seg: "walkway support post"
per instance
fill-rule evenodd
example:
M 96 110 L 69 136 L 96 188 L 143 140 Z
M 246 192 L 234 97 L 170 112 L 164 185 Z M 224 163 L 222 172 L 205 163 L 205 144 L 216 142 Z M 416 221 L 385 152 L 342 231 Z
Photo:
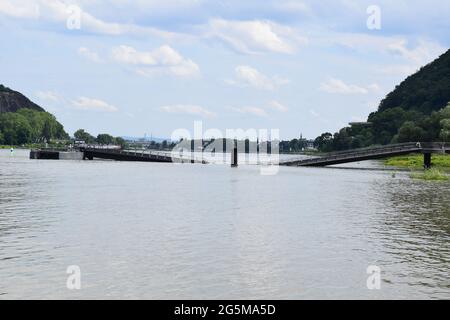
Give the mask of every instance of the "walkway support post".
M 190 145 L 191 153 L 191 164 L 194 164 L 195 162 L 195 139 L 194 139 L 192 140 L 191 141 L 191 147 Z
M 237 140 L 234 140 L 233 147 L 231 154 L 231 167 L 235 168 L 238 167 L 238 145 Z
M 431 153 L 424 153 L 424 168 L 426 169 L 430 169 L 432 165 L 432 158 Z

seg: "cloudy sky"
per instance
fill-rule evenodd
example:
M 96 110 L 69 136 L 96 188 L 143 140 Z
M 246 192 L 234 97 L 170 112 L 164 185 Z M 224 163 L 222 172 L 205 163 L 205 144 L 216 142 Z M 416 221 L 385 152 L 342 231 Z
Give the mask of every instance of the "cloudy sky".
M 351 121 L 362 121 L 377 107 L 381 99 L 407 76 L 445 52 L 450 46 L 450 3 L 440 0 L 328 0 L 323 1 L 305 0 L 266 1 L 254 0 L 103 0 L 0 0 L 0 83 L 21 92 L 56 115 L 70 133 L 79 128 L 84 128 L 94 134 L 106 132 L 116 135 L 169 137 L 178 128 L 192 129 L 194 120 L 202 120 L 205 128 L 231 129 L 236 128 L 279 128 L 282 139 L 293 138 L 301 135 L 312 138 L 325 131 L 334 132 Z M 379 21 L 377 8 L 381 9 Z

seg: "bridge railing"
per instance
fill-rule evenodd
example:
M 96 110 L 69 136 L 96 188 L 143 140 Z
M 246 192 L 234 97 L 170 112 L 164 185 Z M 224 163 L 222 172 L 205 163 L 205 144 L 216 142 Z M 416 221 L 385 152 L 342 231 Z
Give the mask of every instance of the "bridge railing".
M 407 143 L 402 143 L 396 144 L 375 146 L 362 148 L 353 149 L 340 151 L 332 152 L 328 153 L 324 155 L 325 157 L 329 156 L 340 155 L 350 153 L 357 153 L 372 152 L 377 152 L 383 150 L 397 149 L 400 148 L 402 149 L 407 148 L 420 148 L 421 144 L 419 141 L 420 146 L 416 145 L 419 143 L 415 142 L 409 142 Z
M 427 143 L 422 143 L 422 148 L 427 149 L 442 150 L 446 150 L 450 149 L 450 143 L 440 142 L 425 142 Z
M 78 148 L 85 149 L 103 150 L 120 150 L 122 149 L 121 146 L 115 145 L 82 145 Z
M 413 152 L 422 149 L 422 143 L 401 143 L 401 144 L 373 147 L 355 149 L 349 150 L 330 153 L 324 155 L 320 157 L 313 158 L 307 159 L 297 159 L 299 160 L 292 159 L 282 163 L 293 163 L 297 162 L 308 163 L 317 163 L 323 161 L 352 158 L 365 156 L 372 155 L 376 155 L 385 153 L 389 153 L 401 151 L 409 151 Z

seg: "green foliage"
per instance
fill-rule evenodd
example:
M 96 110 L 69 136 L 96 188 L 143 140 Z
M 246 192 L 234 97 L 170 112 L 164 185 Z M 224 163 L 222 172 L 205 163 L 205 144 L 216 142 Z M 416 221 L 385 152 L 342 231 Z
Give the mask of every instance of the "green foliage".
M 447 174 L 440 170 L 435 168 L 431 169 L 428 169 L 423 172 L 419 173 L 413 173 L 411 174 L 411 178 L 416 179 L 418 179 L 430 181 L 445 181 L 449 180 L 449 178 Z
M 13 145 L 18 145 L 22 144 L 49 141 L 52 139 L 66 139 L 69 137 L 60 123 L 58 123 L 54 116 L 46 112 L 41 112 L 29 109 L 20 109 L 19 111 L 12 113 L 0 113 L 0 131 L 2 134 L 2 143 Z
M 78 129 L 74 134 L 75 139 L 78 140 L 86 142 L 88 144 L 92 144 L 96 142 L 96 139 L 91 135 L 83 129 Z
M 398 132 L 398 134 L 396 138 L 397 139 L 399 143 L 405 142 L 418 141 L 423 141 L 424 135 L 424 130 L 420 127 L 416 125 L 413 121 L 406 121 L 400 128 Z
M 450 101 L 446 108 L 443 109 L 438 112 L 436 117 L 436 121 L 439 121 L 439 127 L 440 129 L 439 134 L 439 138 L 444 142 L 450 142 Z
M 320 150 L 324 152 L 328 152 L 332 150 L 333 136 L 332 134 L 327 132 L 328 133 L 324 133 L 320 136 L 315 139 L 314 145 Z
M 78 140 L 83 141 L 88 144 L 114 145 L 116 145 L 120 146 L 124 149 L 128 147 L 127 143 L 123 138 L 119 137 L 114 137 L 108 134 L 99 134 L 96 138 L 87 132 L 83 129 L 78 129 L 74 134 L 75 139 Z
M 296 152 L 300 152 L 304 150 L 307 146 L 307 140 L 302 138 L 298 139 L 294 139 L 290 141 L 281 141 L 279 144 L 279 151 L 282 153 Z M 250 143 L 249 141 L 247 142 L 246 140 L 246 145 L 248 145 L 249 146 L 245 148 L 247 149 L 251 148 L 250 147 Z
M 97 137 L 96 141 L 98 144 L 107 145 L 112 145 L 116 142 L 114 137 L 108 134 L 99 134 Z
M 430 114 L 434 111 L 437 111 L 447 104 L 450 99 L 450 49 L 438 59 L 426 66 L 416 73 L 405 80 L 381 102 L 379 112 L 383 112 L 387 110 L 399 107 L 406 111 L 413 110 L 417 111 L 423 114 Z
M 424 159 L 422 154 L 411 154 L 413 155 L 399 156 L 390 158 L 385 160 L 384 163 L 387 166 L 409 168 L 423 168 L 424 163 Z M 432 154 L 432 166 L 440 169 L 449 170 L 450 168 L 450 155 L 446 155 Z
M 116 144 L 122 147 L 122 149 L 126 149 L 128 146 L 127 142 L 122 138 L 120 137 L 116 137 L 115 140 L 115 144 Z

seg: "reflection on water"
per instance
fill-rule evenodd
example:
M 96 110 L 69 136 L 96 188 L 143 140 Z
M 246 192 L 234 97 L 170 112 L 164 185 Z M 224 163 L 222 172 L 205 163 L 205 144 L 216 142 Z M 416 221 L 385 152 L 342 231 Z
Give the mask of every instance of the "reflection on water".
M 151 299 L 224 298 L 252 299 L 357 298 L 389 298 L 450 299 L 450 293 L 450 198 L 448 192 L 450 184 L 409 180 L 408 173 L 398 173 L 395 179 L 376 162 L 350 165 L 371 170 L 295 168 L 281 168 L 277 176 L 261 176 L 257 167 L 245 166 L 232 170 L 228 166 L 206 165 L 184 165 L 90 161 L 30 161 L 27 152 L 17 151 L 12 158 L 8 151 L 0 151 L 0 298 L 147 298 Z M 66 268 L 70 265 L 79 265 L 82 273 L 82 291 L 66 290 Z M 368 290 L 366 286 L 368 265 L 379 265 L 382 270 L 382 290 Z

